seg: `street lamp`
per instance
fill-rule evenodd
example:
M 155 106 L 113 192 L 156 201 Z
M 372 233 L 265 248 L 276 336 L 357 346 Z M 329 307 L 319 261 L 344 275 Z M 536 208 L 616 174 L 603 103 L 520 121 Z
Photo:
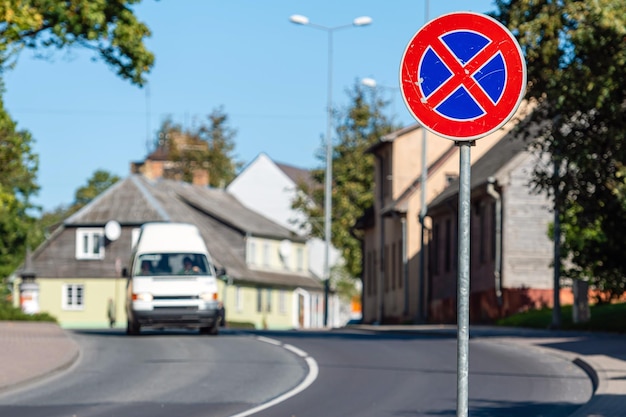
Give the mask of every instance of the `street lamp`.
M 327 76 L 327 115 L 326 138 L 326 167 L 325 182 L 324 227 L 325 242 L 324 265 L 324 314 L 323 323 L 325 328 L 328 323 L 328 306 L 330 271 L 331 222 L 332 201 L 331 197 L 332 187 L 332 150 L 333 150 L 331 137 L 332 131 L 332 61 L 333 33 L 338 30 L 350 27 L 366 26 L 372 23 L 372 19 L 367 16 L 357 17 L 349 24 L 339 26 L 331 27 L 311 23 L 306 16 L 296 14 L 289 17 L 289 19 L 292 23 L 307 26 L 325 31 L 328 35 Z
M 393 116 L 395 116 L 395 93 L 401 89 L 396 86 L 380 85 L 376 80 L 372 78 L 367 77 L 361 79 L 361 85 L 372 89 L 381 90 L 387 90 L 391 92 L 391 107 L 392 105 L 391 111 Z

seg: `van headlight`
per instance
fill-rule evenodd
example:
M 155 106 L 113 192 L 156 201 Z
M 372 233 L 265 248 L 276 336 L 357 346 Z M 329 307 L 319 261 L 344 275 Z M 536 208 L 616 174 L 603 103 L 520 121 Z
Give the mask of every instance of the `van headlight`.
M 204 301 L 212 301 L 217 300 L 217 293 L 213 293 L 209 292 L 208 293 L 204 293 L 200 294 L 200 299 L 202 299 Z
M 136 293 L 138 294 L 133 294 L 133 301 L 142 301 L 149 302 L 153 301 L 153 295 L 149 293 Z

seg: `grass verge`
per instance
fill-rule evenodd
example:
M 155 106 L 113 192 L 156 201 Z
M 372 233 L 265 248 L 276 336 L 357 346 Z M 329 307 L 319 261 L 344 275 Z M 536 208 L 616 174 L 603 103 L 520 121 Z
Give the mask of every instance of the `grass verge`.
M 20 309 L 15 307 L 6 301 L 0 301 L 0 321 L 38 321 L 53 322 L 57 322 L 56 318 L 47 313 L 39 313 L 30 315 L 25 313 Z
M 585 323 L 573 323 L 572 316 L 572 305 L 566 305 L 561 307 L 561 329 L 568 330 L 576 330 L 621 333 L 626 333 L 626 303 L 619 303 L 615 304 L 597 304 L 590 307 L 590 320 Z M 538 310 L 533 310 L 526 312 L 513 315 L 498 321 L 497 324 L 503 326 L 517 327 L 538 328 L 545 329 L 550 327 L 552 322 L 552 308 L 545 308 Z

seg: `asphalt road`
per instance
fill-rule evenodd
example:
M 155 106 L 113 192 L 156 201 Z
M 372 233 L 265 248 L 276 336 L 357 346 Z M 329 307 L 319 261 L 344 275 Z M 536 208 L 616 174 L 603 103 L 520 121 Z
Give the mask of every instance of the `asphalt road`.
M 315 358 L 319 367 L 319 376 L 313 385 L 299 395 L 255 415 L 259 417 L 280 416 L 312 417 L 327 416 L 357 417 L 416 416 L 425 417 L 456 416 L 456 338 L 418 335 L 370 334 L 361 332 L 301 333 L 263 332 L 264 335 L 299 347 Z M 591 398 L 592 390 L 591 382 L 582 370 L 567 360 L 551 356 L 538 355 L 536 351 L 523 346 L 499 344 L 485 340 L 470 341 L 469 415 L 473 417 L 566 417 Z
M 292 345 L 314 358 L 319 371 L 316 379 L 306 390 L 276 405 L 254 414 L 258 416 L 315 417 L 323 416 L 360 417 L 410 416 L 456 416 L 456 339 L 418 335 L 377 335 L 360 332 L 226 332 L 215 338 L 184 332 L 146 332 L 138 337 L 129 337 L 118 331 L 84 331 L 72 333 L 84 353 L 79 362 L 68 371 L 52 379 L 0 396 L 0 415 L 4 417 L 128 417 L 221 417 L 244 415 L 246 411 L 292 389 L 305 379 L 309 368 L 303 358 L 284 348 L 284 344 Z M 591 397 L 591 384 L 583 371 L 564 359 L 539 355 L 527 348 L 472 340 L 470 344 L 470 415 L 474 417 L 499 416 L 524 416 L 565 417 Z M 274 340 L 283 342 L 283 346 L 270 342 Z
M 82 355 L 75 367 L 55 378 L 0 397 L 0 417 L 127 417 L 230 416 L 266 401 L 292 388 L 309 370 L 299 357 L 273 345 L 260 342 L 253 336 L 226 334 L 214 337 L 183 331 L 158 332 L 146 330 L 139 336 L 131 337 L 118 330 L 106 331 L 74 331 L 71 336 L 80 344 Z

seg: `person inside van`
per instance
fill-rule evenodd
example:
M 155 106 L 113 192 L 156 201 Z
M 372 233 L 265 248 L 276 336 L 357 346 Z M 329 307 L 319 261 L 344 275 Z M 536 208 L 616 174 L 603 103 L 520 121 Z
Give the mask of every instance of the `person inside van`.
M 152 266 L 150 261 L 144 260 L 141 264 L 141 275 L 151 275 L 152 273 Z
M 185 257 L 183 260 L 183 268 L 179 272 L 180 275 L 187 274 L 194 274 L 199 272 L 200 271 L 198 267 L 194 265 L 192 259 L 189 257 Z

